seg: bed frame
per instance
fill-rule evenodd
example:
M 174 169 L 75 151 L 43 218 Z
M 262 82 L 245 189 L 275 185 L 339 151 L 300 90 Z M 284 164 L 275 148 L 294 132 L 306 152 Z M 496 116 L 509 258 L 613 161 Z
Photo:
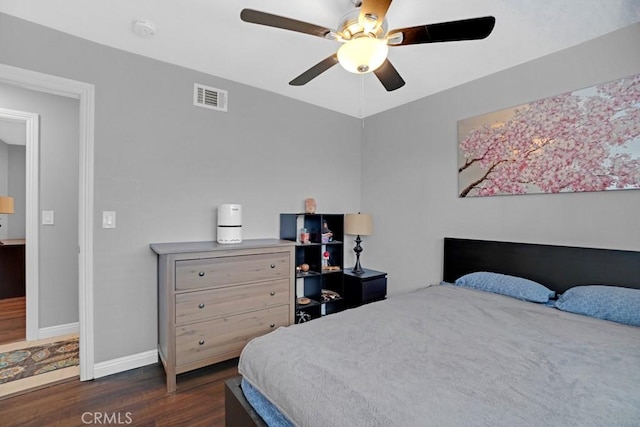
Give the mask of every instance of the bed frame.
M 640 252 L 632 251 L 601 249 L 535 244 L 449 238 L 444 238 L 444 248 L 443 281 L 452 282 L 462 275 L 477 271 L 487 271 L 512 275 L 536 281 L 557 292 L 562 293 L 573 286 L 595 284 L 617 286 L 640 289 Z M 267 426 L 245 398 L 240 387 L 241 377 L 236 377 L 225 382 L 225 423 L 226 427 Z
M 251 406 L 244 396 L 241 387 L 241 375 L 225 381 L 225 427 L 250 427 L 254 426 L 261 427 L 268 427 L 260 416 Z
M 630 251 L 534 244 L 450 238 L 444 238 L 444 258 L 443 281 L 452 282 L 462 275 L 477 271 L 487 271 L 512 275 L 529 279 L 540 283 L 560 294 L 573 286 L 595 284 L 617 286 L 640 289 L 640 252 Z

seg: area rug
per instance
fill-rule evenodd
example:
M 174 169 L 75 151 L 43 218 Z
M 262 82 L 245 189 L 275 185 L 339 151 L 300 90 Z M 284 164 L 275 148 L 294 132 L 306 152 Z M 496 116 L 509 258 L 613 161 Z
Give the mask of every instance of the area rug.
M 24 349 L 15 350 L 3 353 L 0 353 L 0 384 L 69 367 L 79 365 L 79 343 L 77 338 L 69 340 L 57 342 Z

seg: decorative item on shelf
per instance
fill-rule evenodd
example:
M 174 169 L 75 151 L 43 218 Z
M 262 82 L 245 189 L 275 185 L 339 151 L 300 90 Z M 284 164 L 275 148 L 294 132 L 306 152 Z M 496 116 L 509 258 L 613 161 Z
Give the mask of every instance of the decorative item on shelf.
M 311 299 L 306 297 L 300 297 L 297 299 L 297 303 L 300 305 L 306 305 L 310 303 L 311 301 Z
M 322 289 L 321 294 L 322 303 L 323 302 L 330 302 L 341 298 L 339 294 L 337 292 L 325 289 Z
M 316 202 L 314 198 L 306 198 L 305 201 L 305 213 L 311 214 L 315 214 L 316 212 L 317 207 Z
M 295 269 L 298 271 L 304 273 L 308 273 L 310 269 L 310 268 L 309 264 L 305 263 L 302 264 Z
M 300 243 L 303 244 L 309 244 L 310 242 L 310 234 L 306 228 L 301 228 L 300 231 Z
M 339 271 L 341 270 L 340 266 L 334 266 L 330 265 L 330 254 L 328 251 L 324 251 L 323 253 L 322 270 L 325 271 Z
M 300 310 L 296 312 L 296 323 L 303 323 L 307 321 L 311 320 L 311 315 L 305 312 L 305 311 Z
M 14 212 L 14 201 L 13 197 L 5 196 L 0 196 L 0 214 L 13 214 Z M 0 224 L 1 228 L 2 224 Z
M 322 243 L 328 243 L 333 241 L 333 233 L 328 227 L 327 221 L 325 220 L 322 225 L 322 229 L 321 240 Z
M 357 236 L 355 240 L 356 244 L 354 251 L 356 255 L 356 263 L 351 271 L 356 274 L 360 274 L 364 273 L 360 263 L 360 255 L 363 250 L 361 246 L 361 236 L 371 235 L 373 231 L 372 216 L 369 214 L 356 213 L 358 214 L 346 214 L 345 219 L 345 234 L 353 235 Z

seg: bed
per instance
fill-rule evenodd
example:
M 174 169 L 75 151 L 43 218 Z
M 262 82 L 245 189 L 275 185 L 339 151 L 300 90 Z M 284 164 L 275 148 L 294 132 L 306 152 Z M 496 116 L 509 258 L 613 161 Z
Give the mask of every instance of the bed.
M 279 329 L 247 344 L 238 363 L 241 376 L 227 382 L 225 397 L 227 427 L 252 425 L 349 426 L 454 426 L 467 425 L 490 426 L 536 425 L 579 426 L 637 426 L 640 422 L 640 327 L 636 325 L 640 304 L 635 300 L 640 294 L 640 252 L 445 238 L 443 282 L 408 293 L 299 325 Z M 584 305 L 583 294 L 588 296 L 587 312 L 581 312 Z

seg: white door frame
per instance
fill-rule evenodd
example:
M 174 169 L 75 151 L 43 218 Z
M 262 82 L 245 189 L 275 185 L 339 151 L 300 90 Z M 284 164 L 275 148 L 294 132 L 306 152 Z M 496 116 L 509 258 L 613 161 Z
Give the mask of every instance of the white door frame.
M 79 100 L 79 231 L 79 291 L 80 379 L 84 381 L 94 379 L 94 322 L 93 287 L 93 207 L 94 185 L 93 177 L 94 163 L 94 131 L 95 89 L 94 85 L 16 67 L 0 64 L 0 82 L 32 90 L 73 98 Z M 27 304 L 30 299 L 27 295 Z
M 25 270 L 26 284 L 26 341 L 33 341 L 39 339 L 39 257 L 39 224 L 38 220 L 39 202 L 39 114 L 0 108 L 0 119 L 25 125 L 26 131 L 25 151 L 26 157 L 26 189 L 25 193 L 26 203 L 25 219 L 26 231 L 25 239 L 28 243 L 25 249 L 26 266 Z

